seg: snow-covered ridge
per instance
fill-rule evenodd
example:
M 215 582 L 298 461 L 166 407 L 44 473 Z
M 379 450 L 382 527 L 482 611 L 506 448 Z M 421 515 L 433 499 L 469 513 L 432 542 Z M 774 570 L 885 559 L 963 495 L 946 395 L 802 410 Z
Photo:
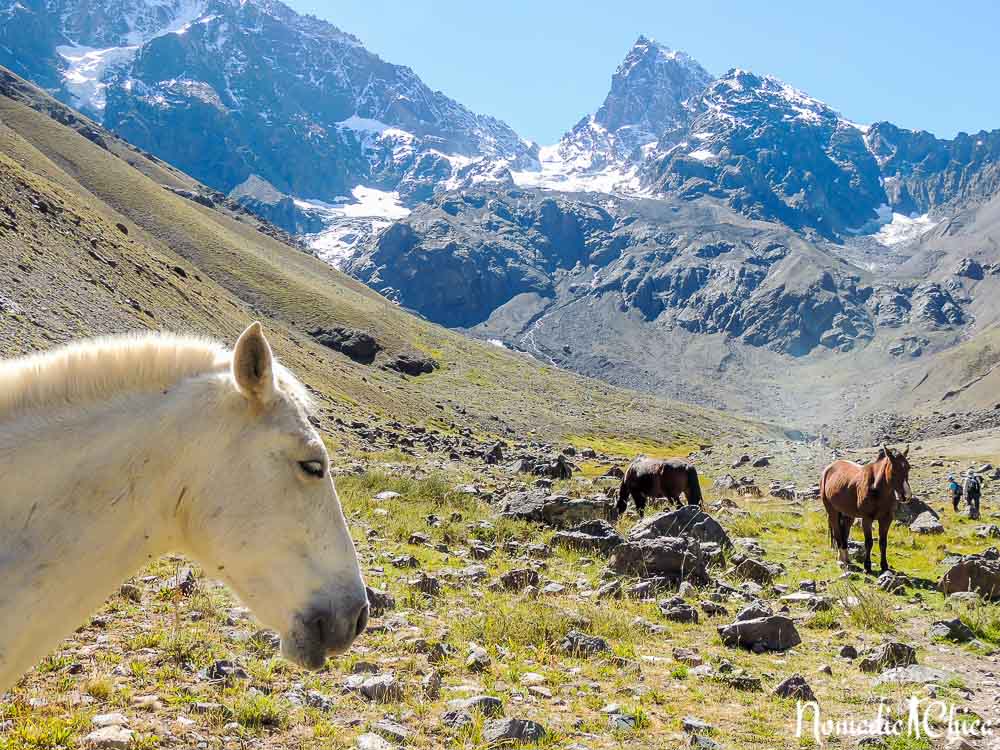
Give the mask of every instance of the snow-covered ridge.
M 158 37 L 172 33 L 184 33 L 196 22 L 204 16 L 208 0 L 142 0 L 120 10 L 120 18 L 125 26 L 125 32 L 115 35 L 119 44 L 107 47 L 94 47 L 83 44 L 72 23 L 74 8 L 68 7 L 62 12 L 63 34 L 75 43 L 56 47 L 56 52 L 66 61 L 67 66 L 63 73 L 66 87 L 74 99 L 74 106 L 100 118 L 106 104 L 107 78 L 116 69 L 126 67 L 134 59 L 142 45 Z
M 315 251 L 318 257 L 334 266 L 339 267 L 352 258 L 357 251 L 395 221 L 406 217 L 410 212 L 401 202 L 398 192 L 389 192 L 363 186 L 358 186 L 353 189 L 351 197 L 345 197 L 335 204 L 316 200 L 294 199 L 298 208 L 321 216 L 328 226 L 323 231 L 306 237 L 306 244 Z

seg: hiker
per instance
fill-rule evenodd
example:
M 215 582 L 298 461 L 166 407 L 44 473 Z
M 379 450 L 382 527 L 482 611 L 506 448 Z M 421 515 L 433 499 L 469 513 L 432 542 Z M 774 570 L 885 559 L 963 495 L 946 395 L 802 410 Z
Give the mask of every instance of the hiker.
M 958 512 L 959 508 L 959 504 L 962 498 L 963 490 L 961 486 L 957 482 L 954 475 L 948 474 L 948 488 L 950 492 L 954 511 Z
M 979 519 L 980 515 L 981 482 L 975 472 L 970 469 L 967 473 L 964 489 L 964 493 L 969 509 L 969 519 Z

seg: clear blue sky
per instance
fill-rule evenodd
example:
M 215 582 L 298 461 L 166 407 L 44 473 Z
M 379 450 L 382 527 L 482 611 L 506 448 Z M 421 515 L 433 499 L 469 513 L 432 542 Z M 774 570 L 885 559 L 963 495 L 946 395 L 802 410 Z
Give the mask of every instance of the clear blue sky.
M 359 37 L 366 47 L 390 62 L 409 66 L 427 83 L 476 111 L 503 118 L 524 137 L 546 144 L 555 142 L 581 116 L 598 108 L 607 91 L 612 73 L 640 32 L 670 47 L 688 52 L 716 76 L 735 66 L 771 74 L 824 101 L 858 123 L 888 120 L 905 127 L 926 129 L 941 137 L 1000 126 L 1000 4 L 972 1 L 949 3 L 920 0 L 822 1 L 758 0 L 751 2 L 696 0 L 617 0 L 609 3 L 581 0 L 285 0 L 298 11 L 312 13 Z

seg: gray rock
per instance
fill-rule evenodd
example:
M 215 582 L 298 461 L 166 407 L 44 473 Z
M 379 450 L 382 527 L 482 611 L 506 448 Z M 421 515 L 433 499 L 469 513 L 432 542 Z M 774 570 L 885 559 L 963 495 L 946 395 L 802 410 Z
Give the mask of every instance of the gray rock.
M 938 534 L 944 532 L 944 528 L 939 519 L 929 512 L 924 511 L 909 526 L 910 530 L 916 533 L 925 534 Z
M 665 577 L 691 580 L 697 582 L 707 582 L 707 575 L 704 558 L 699 543 L 695 539 L 672 537 L 660 537 L 633 542 L 626 542 L 614 549 L 608 566 L 617 573 L 645 577 Z
M 598 636 L 593 636 L 585 634 L 579 631 L 573 630 L 568 633 L 561 644 L 562 651 L 568 655 L 579 657 L 591 656 L 612 651 L 610 646 L 606 640 Z
M 752 620 L 772 616 L 773 612 L 770 606 L 767 602 L 760 600 L 755 600 L 741 610 L 736 615 L 736 621 Z
M 86 747 L 107 750 L 129 750 L 134 734 L 132 730 L 120 725 L 111 725 L 94 730 L 84 737 L 83 743 Z
M 933 638 L 941 638 L 957 642 L 966 642 L 972 640 L 975 636 L 974 632 L 964 623 L 958 618 L 953 619 L 937 621 L 930 626 L 929 635 Z
M 910 501 L 897 503 L 894 515 L 894 520 L 899 523 L 909 526 L 920 516 L 925 513 L 929 513 L 935 518 L 939 518 L 938 514 L 930 505 L 914 496 Z
M 732 574 L 738 578 L 751 580 L 762 586 L 767 586 L 772 584 L 775 577 L 779 576 L 783 571 L 779 565 L 766 563 L 752 557 L 746 556 L 741 559 L 732 570 Z
M 976 555 L 969 555 L 962 558 L 946 572 L 939 583 L 939 588 L 946 596 L 959 592 L 975 592 L 984 598 L 992 600 L 1000 599 L 1000 560 L 983 553 Z
M 541 523 L 560 528 L 576 526 L 595 519 L 614 520 L 618 517 L 614 502 L 605 496 L 599 495 L 589 498 L 574 498 L 558 495 L 548 495 L 543 491 L 531 490 L 522 492 L 514 492 L 506 496 L 500 510 L 500 515 L 504 517 Z
M 875 681 L 875 685 L 890 684 L 925 684 L 929 683 L 944 684 L 956 676 L 955 675 L 941 670 L 915 664 L 891 668 L 883 672 Z
M 804 701 L 816 701 L 815 695 L 803 676 L 799 674 L 794 674 L 784 680 L 775 687 L 773 694 L 779 697 L 788 698 Z
M 490 668 L 491 660 L 486 650 L 482 647 L 476 646 L 470 652 L 466 660 L 466 668 L 473 672 L 483 672 Z
M 697 610 L 692 606 L 680 600 L 667 600 L 659 604 L 660 611 L 664 618 L 670 621 L 689 624 L 697 624 L 699 619 Z
M 530 587 L 534 587 L 538 586 L 539 578 L 537 571 L 527 568 L 510 570 L 498 579 L 501 588 L 510 591 L 521 591 Z
M 605 520 L 591 520 L 565 531 L 560 531 L 555 534 L 552 540 L 553 544 L 569 547 L 573 549 L 590 552 L 597 552 L 605 555 L 609 554 L 618 546 L 624 542 L 624 538 Z
M 725 549 L 731 548 L 732 543 L 728 535 L 720 523 L 698 506 L 687 505 L 679 509 L 661 513 L 643 519 L 632 528 L 628 535 L 628 541 L 637 541 L 661 537 L 691 537 L 701 542 L 713 542 Z
M 538 743 L 546 737 L 546 730 L 539 724 L 533 721 L 524 719 L 495 719 L 489 721 L 484 725 L 482 735 L 484 741 L 489 745 L 506 743 L 527 744 Z
M 405 743 L 410 739 L 412 732 L 400 724 L 389 719 L 384 718 L 374 724 L 372 728 L 374 732 L 378 734 L 387 740 L 400 744 Z
M 859 668 L 866 672 L 877 672 L 892 668 L 909 666 L 917 663 L 915 650 L 912 646 L 899 642 L 888 642 L 880 645 L 867 654 L 859 663 Z
M 801 639 L 792 620 L 783 616 L 773 615 L 755 619 L 738 621 L 726 626 L 719 626 L 718 633 L 726 646 L 775 651 L 784 651 L 801 643 Z
M 364 680 L 360 687 L 360 693 L 369 700 L 378 703 L 394 703 L 403 699 L 403 687 L 393 674 L 385 674 Z
M 451 710 L 473 712 L 477 712 L 488 718 L 496 718 L 503 715 L 503 704 L 501 700 L 493 696 L 479 695 L 466 699 L 458 699 L 449 701 L 447 707 Z

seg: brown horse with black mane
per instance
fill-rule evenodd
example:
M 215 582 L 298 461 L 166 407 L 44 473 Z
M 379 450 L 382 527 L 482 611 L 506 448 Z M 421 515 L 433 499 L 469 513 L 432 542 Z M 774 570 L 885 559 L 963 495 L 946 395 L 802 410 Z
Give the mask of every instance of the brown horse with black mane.
M 827 466 L 822 473 L 820 495 L 827 512 L 831 544 L 838 548 L 841 563 L 848 564 L 848 539 L 855 518 L 861 518 L 865 539 L 865 571 L 871 574 L 872 526 L 876 520 L 879 525 L 880 562 L 882 571 L 890 570 L 887 560 L 888 531 L 893 519 L 897 502 L 910 500 L 911 494 L 908 479 L 910 465 L 907 459 L 909 445 L 903 453 L 883 446 L 878 459 L 872 463 L 863 466 L 853 462 L 838 460 Z
M 702 496 L 695 466 L 681 459 L 654 459 L 643 456 L 639 456 L 633 460 L 626 471 L 621 483 L 617 508 L 619 513 L 625 513 L 630 494 L 633 498 L 639 517 L 643 516 L 648 498 L 667 497 L 679 506 L 681 493 L 685 494 L 688 505 L 702 505 Z

